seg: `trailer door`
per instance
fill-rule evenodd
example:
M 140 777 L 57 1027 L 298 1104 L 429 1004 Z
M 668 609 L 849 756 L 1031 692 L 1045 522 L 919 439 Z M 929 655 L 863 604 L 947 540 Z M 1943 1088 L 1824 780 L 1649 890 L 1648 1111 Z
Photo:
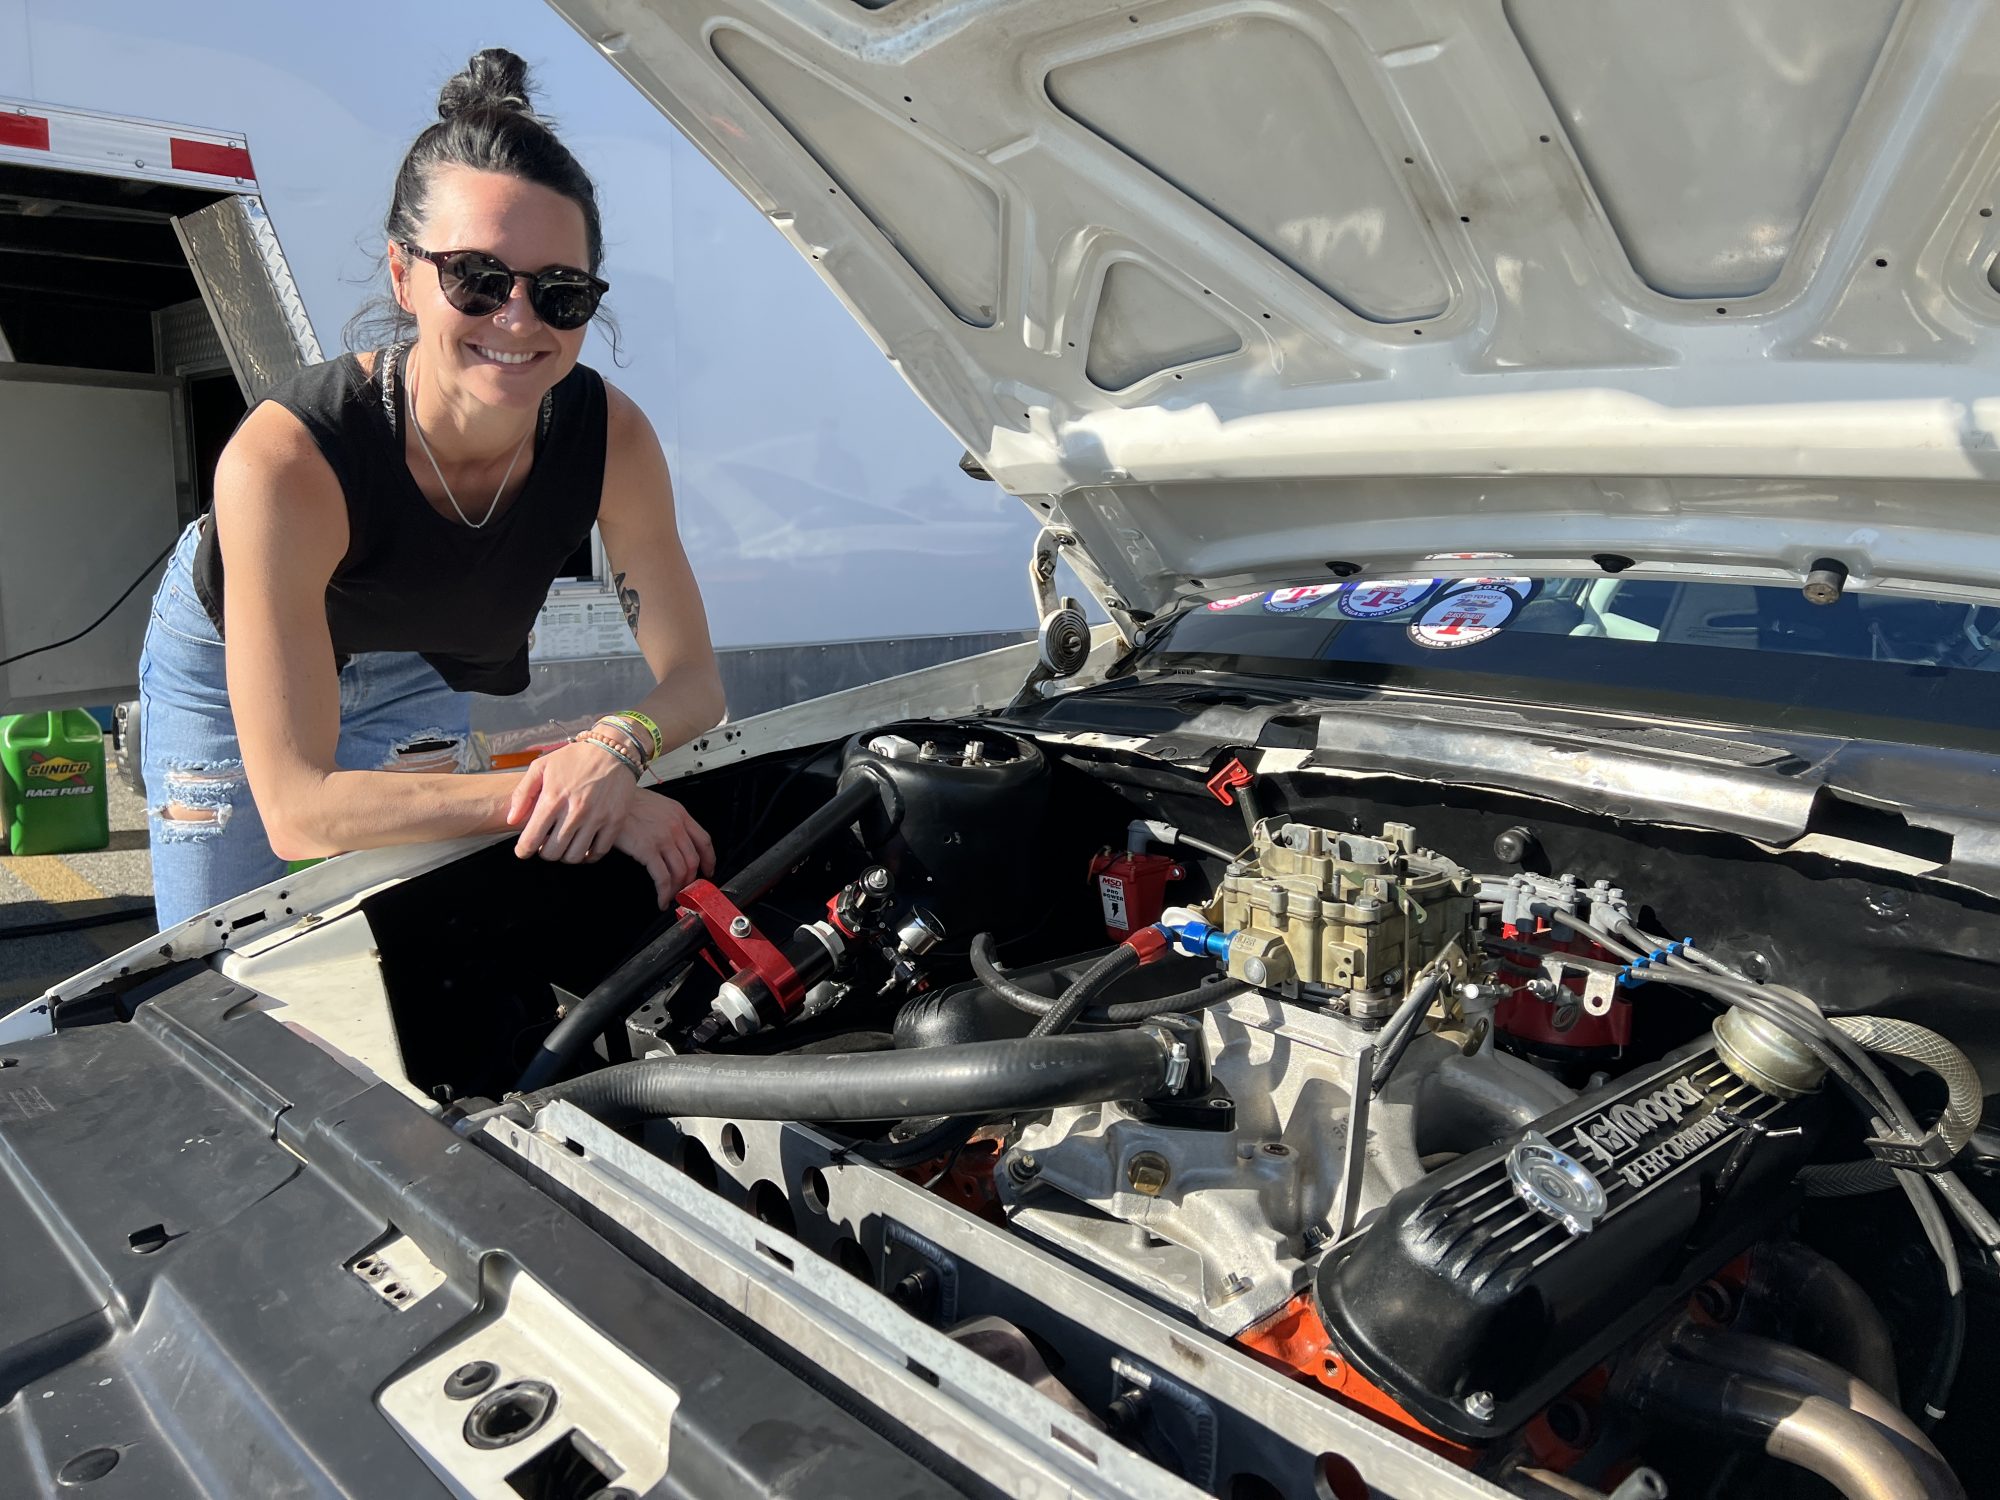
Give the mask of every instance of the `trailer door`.
M 0 701 L 9 713 L 109 703 L 131 696 L 157 561 L 176 536 L 183 508 L 179 380 L 150 376 L 0 362 L 0 662 Z M 112 608 L 124 590 L 133 585 L 133 596 Z M 55 643 L 85 631 L 67 646 Z
M 244 137 L 0 98 L 0 713 L 110 704 L 135 696 L 139 652 L 158 569 L 178 530 L 208 506 L 215 456 L 243 410 L 321 352 L 263 205 Z

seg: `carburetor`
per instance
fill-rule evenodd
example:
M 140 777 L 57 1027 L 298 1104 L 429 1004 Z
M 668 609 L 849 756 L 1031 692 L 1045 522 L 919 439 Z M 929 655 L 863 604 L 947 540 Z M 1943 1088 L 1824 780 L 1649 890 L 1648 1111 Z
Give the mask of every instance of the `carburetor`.
M 1442 962 L 1460 979 L 1465 955 L 1480 952 L 1475 932 L 1477 881 L 1465 868 L 1431 851 L 1417 848 L 1412 825 L 1387 823 L 1377 838 L 1273 818 L 1257 824 L 1249 857 L 1231 866 L 1200 917 L 1230 935 L 1224 960 L 1231 978 L 1293 999 L 1344 1000 L 1349 1014 L 1365 1019 L 1392 1011 L 1407 978 L 1432 962 Z

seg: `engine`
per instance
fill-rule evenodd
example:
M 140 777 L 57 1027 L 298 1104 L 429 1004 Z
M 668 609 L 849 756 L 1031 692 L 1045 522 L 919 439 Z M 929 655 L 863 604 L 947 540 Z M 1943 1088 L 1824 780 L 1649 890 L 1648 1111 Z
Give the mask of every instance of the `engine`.
M 1480 932 L 1478 880 L 1395 824 L 1366 838 L 1268 819 L 1198 913 L 1164 914 L 1221 972 L 1200 1014 L 1212 1085 L 1203 1110 L 1173 1112 L 1112 1102 L 1059 1109 L 1021 1129 L 996 1178 L 1009 1221 L 1225 1335 L 1255 1343 L 1277 1326 L 1315 1317 L 1335 1351 L 1335 1383 L 1369 1387 L 1422 1431 L 1472 1443 L 1521 1427 L 1634 1331 L 1686 1296 L 1783 1212 L 1786 1188 L 1821 1134 L 1820 1102 L 1774 1099 L 1728 1069 L 1712 1045 L 1580 1093 L 1525 1058 L 1500 1050 L 1499 1007 L 1572 1002 L 1568 985 L 1543 977 L 1543 992 L 1494 981 Z M 1509 959 L 1535 951 L 1514 922 Z M 1558 973 L 1578 955 L 1551 951 Z
M 1706 1426 L 1764 1446 L 1794 1440 L 1806 1397 L 1896 1378 L 1883 1319 L 1837 1268 L 1793 1237 L 1806 1186 L 1916 1165 L 1935 1172 L 1978 1121 L 1960 1078 L 1936 1127 L 1912 1134 L 1892 1117 L 1840 1109 L 1860 1030 L 1648 925 L 1610 878 L 1476 869 L 1400 820 L 1350 827 L 1299 812 L 1228 819 L 1227 776 L 1197 835 L 1145 805 L 1084 823 L 1043 746 L 993 729 L 909 723 L 854 737 L 842 747 L 826 801 L 729 880 L 690 887 L 668 925 L 559 1022 L 508 1101 L 463 1101 L 461 1114 L 526 1120 L 559 1099 L 618 1123 L 646 1120 L 650 1145 L 711 1181 L 736 1169 L 752 1204 L 905 1304 L 1063 1399 L 1101 1428 L 1212 1488 L 1244 1414 L 1190 1415 L 1205 1397 L 1100 1346 L 1102 1335 L 986 1264 L 997 1235 L 1031 1246 L 1265 1370 L 1523 1494 L 1664 1493 L 1617 1485 L 1672 1458 L 1673 1432 Z M 1847 1463 L 1872 1420 L 1925 1493 L 1961 1493 L 1926 1437 L 1880 1394 L 1839 1407 Z M 1770 1289 L 1803 1267 L 1846 1299 L 1848 1368 L 1774 1340 L 1802 1325 L 1796 1301 Z M 1902 1022 L 1863 1043 L 1946 1075 L 1967 1064 L 1942 1038 Z M 899 1227 L 892 1194 L 917 1183 L 968 1212 L 947 1226 Z M 630 1064 L 580 1072 L 579 1042 L 613 1026 Z M 757 1176 L 743 1128 L 776 1121 L 775 1168 Z M 1745 1410 L 1730 1361 L 1780 1392 L 1769 1409 Z M 1696 1464 L 1694 1493 L 1725 1493 L 1730 1469 Z M 854 1207 L 845 1220 L 829 1209 L 831 1171 Z M 1351 1494 L 1321 1472 L 1318 1494 Z

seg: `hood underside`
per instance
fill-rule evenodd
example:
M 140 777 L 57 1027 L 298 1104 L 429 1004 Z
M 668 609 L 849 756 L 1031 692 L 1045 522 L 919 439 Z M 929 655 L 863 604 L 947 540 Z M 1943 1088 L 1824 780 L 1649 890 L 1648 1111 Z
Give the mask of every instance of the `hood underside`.
M 799 248 L 987 473 L 1079 543 L 1083 573 L 1117 613 L 1155 613 L 1180 599 L 1354 568 L 1393 575 L 1435 552 L 1505 553 L 1542 572 L 1595 570 L 1606 553 L 1639 572 L 1797 578 L 1831 556 L 1863 587 L 2000 596 L 2000 6 L 1990 0 L 1343 0 L 1093 5 L 1071 0 L 552 0 Z

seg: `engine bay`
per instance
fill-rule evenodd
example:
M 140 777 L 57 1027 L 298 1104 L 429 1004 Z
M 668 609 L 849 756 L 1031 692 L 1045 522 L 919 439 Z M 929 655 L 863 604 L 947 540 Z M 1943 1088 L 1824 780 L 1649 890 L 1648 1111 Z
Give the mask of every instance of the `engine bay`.
M 1180 770 L 1017 725 L 903 722 L 673 784 L 715 838 L 722 866 L 661 914 L 636 867 L 545 868 L 498 846 L 367 898 L 407 1077 L 462 1134 L 530 1134 L 580 1114 L 702 1188 L 713 1190 L 1176 1477 L 1218 1496 L 1410 1494 L 1330 1436 L 1302 1459 L 1219 1374 L 1208 1383 L 1141 1357 L 1144 1340 L 1244 1356 L 1253 1377 L 1398 1434 L 1436 1474 L 1527 1496 L 1798 1494 L 1964 1495 L 1940 1421 L 1984 1359 L 1965 1348 L 1970 1290 L 1952 1234 L 1990 1253 L 2000 1234 L 1982 1200 L 1981 1035 L 1968 934 L 1993 929 L 1992 902 L 1754 853 L 1715 835 L 1633 826 L 1459 789 L 1251 773 L 1236 755 Z M 1090 1316 L 1017 1269 L 1025 1250 L 1119 1299 Z

